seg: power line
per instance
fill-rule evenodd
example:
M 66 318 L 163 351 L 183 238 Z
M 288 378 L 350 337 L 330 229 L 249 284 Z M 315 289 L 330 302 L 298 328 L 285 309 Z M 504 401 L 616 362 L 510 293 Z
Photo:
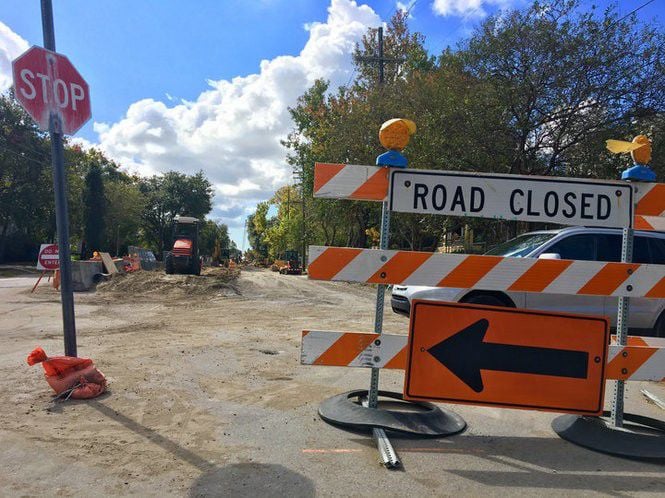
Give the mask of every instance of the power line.
M 4 153 L 8 153 L 13 155 L 21 159 L 26 160 L 32 162 L 41 166 L 48 166 L 48 160 L 39 160 L 29 156 L 23 154 L 5 147 L 0 153 L 0 154 Z
M 645 7 L 654 2 L 656 0 L 650 0 L 648 1 L 622 17 L 616 21 L 614 22 L 616 23 L 620 22 Z

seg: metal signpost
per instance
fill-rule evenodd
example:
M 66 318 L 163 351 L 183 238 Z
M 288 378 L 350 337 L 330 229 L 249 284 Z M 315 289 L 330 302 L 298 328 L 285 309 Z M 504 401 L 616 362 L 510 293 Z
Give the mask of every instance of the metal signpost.
M 627 344 L 628 321 L 630 304 L 630 296 L 620 296 L 618 301 L 617 320 L 617 343 L 622 346 Z M 612 424 L 616 427 L 623 427 L 624 403 L 624 380 L 616 380 L 614 386 L 614 395 L 611 413 L 611 418 Z M 621 262 L 632 262 L 634 236 L 631 222 L 629 227 L 623 228 L 622 235 L 622 241 Z
M 67 198 L 67 182 L 64 164 L 63 134 L 74 134 L 91 116 L 89 88 L 85 81 L 66 57 L 56 52 L 52 5 L 50 0 L 41 0 L 44 48 L 32 47 L 12 63 L 15 94 L 17 98 L 41 129 L 49 131 L 51 142 L 56 220 L 59 252 L 61 280 L 61 295 L 64 333 L 64 348 L 66 356 L 77 356 L 77 352 L 69 240 L 69 228 Z
M 382 460 L 385 466 L 389 468 L 398 468 L 401 464 L 396 453 L 385 432 L 382 428 L 373 428 L 373 434 Z M 381 335 L 383 328 L 383 319 L 386 285 L 380 283 L 377 288 L 374 329 L 375 333 Z M 380 249 L 387 249 L 389 244 L 390 214 L 388 203 L 384 201 L 382 205 L 380 240 Z M 375 410 L 378 406 L 379 378 L 380 369 L 372 368 L 367 402 L 366 406 Z

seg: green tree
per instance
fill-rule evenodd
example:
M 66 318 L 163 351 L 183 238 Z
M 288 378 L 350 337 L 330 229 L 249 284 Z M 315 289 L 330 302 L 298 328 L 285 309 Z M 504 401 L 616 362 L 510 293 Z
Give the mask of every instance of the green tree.
M 87 250 L 83 257 L 89 256 L 94 251 L 106 251 L 104 236 L 105 229 L 106 203 L 102 174 L 102 170 L 98 164 L 93 163 L 90 168 L 85 178 L 85 188 L 83 198 L 84 238 Z
M 171 243 L 171 229 L 173 220 L 176 215 L 191 216 L 202 220 L 212 209 L 213 187 L 202 171 L 193 175 L 189 175 L 172 171 L 166 173 L 162 176 L 156 176 L 140 180 L 139 188 L 145 200 L 145 207 L 143 211 L 141 228 L 144 240 L 150 246 L 160 255 Z
M 575 149 L 586 148 L 593 150 L 596 156 L 602 153 L 605 138 L 623 128 L 639 128 L 642 121 L 665 112 L 665 34 L 655 25 L 638 25 L 635 15 L 620 19 L 614 5 L 599 14 L 593 8 L 582 13 L 578 0 L 555 0 L 542 3 L 537 2 L 527 9 L 489 18 L 478 28 L 460 52 L 464 72 L 491 85 L 494 95 L 486 104 L 496 106 L 506 114 L 506 125 L 502 131 L 512 142 L 512 153 L 506 168 L 511 173 L 600 176 L 609 173 L 588 163 L 584 168 L 568 160 L 575 157 Z
M 257 205 L 256 211 L 247 218 L 247 231 L 249 243 L 256 256 L 262 259 L 267 259 L 269 256 L 269 247 L 266 241 L 266 236 L 271 223 L 267 218 L 267 214 L 270 206 L 268 202 L 262 202 Z
M 213 254 L 217 245 L 223 252 L 225 251 L 234 250 L 236 249 L 235 242 L 230 239 L 228 228 L 226 224 L 208 219 L 202 224 L 200 231 L 200 254 L 209 256 Z
M 275 218 L 268 227 L 265 233 L 264 239 L 269 248 L 269 255 L 273 258 L 280 258 L 283 253 L 288 250 L 296 250 L 300 252 L 302 232 L 302 220 L 301 197 L 298 188 L 294 186 L 285 186 L 277 190 L 270 202 L 273 205 L 277 207 L 277 214 Z
M 611 155 L 605 149 L 606 138 L 630 139 L 637 133 L 648 133 L 654 140 L 654 168 L 659 171 L 657 144 L 664 140 L 665 90 L 665 33 L 655 24 L 639 24 L 635 16 L 619 17 L 614 5 L 600 13 L 594 8 L 583 10 L 577 0 L 552 0 L 488 18 L 455 50 L 448 48 L 436 60 L 426 52 L 422 35 L 409 32 L 405 15 L 395 14 L 386 30 L 384 54 L 397 62 L 386 65 L 383 85 L 377 86 L 377 65 L 365 61 L 376 54 L 376 32 L 370 29 L 354 53 L 358 76 L 348 88 L 330 89 L 325 81 L 317 81 L 290 110 L 295 127 L 283 143 L 289 150 L 288 159 L 306 192 L 307 239 L 314 243 L 368 246 L 367 229 L 379 227 L 379 212 L 377 204 L 311 199 L 314 162 L 370 164 L 381 150 L 376 133 L 383 120 L 393 117 L 412 118 L 419 126 L 406 151 L 410 167 L 434 169 L 614 178 L 628 165 L 627 157 Z M 516 224 L 486 220 L 395 214 L 391 219 L 392 246 L 433 250 L 446 234 L 468 224 L 488 245 L 518 230 Z M 287 236 L 283 229 L 272 238 L 275 242 Z
M 128 245 L 138 245 L 140 238 L 141 216 L 145 206 L 145 200 L 139 189 L 137 183 L 134 179 L 121 181 L 107 178 L 105 184 L 106 206 L 106 229 L 105 238 L 107 247 L 112 248 L 116 256 L 126 254 Z
M 49 143 L 11 93 L 0 96 L 0 261 L 36 259 L 39 243 L 53 241 L 55 234 L 55 221 L 53 211 L 52 181 L 50 171 L 50 152 Z

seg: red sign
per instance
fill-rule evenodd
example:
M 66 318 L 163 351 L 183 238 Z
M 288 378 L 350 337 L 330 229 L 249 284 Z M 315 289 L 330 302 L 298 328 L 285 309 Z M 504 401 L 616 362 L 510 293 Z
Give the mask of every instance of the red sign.
M 39 252 L 38 259 L 37 268 L 43 270 L 54 270 L 59 269 L 59 255 L 58 248 L 57 244 L 42 244 Z
M 605 369 L 609 336 L 608 320 L 604 317 L 549 313 L 536 311 L 453 303 L 414 300 L 412 307 L 404 399 L 416 399 L 597 415 L 602 413 L 605 384 Z
M 54 113 L 59 119 L 61 133 L 71 135 L 75 133 L 91 116 L 90 96 L 88 85 L 66 56 L 39 47 L 33 46 L 12 62 L 15 95 L 29 114 L 37 123 L 40 129 L 49 130 L 49 116 Z

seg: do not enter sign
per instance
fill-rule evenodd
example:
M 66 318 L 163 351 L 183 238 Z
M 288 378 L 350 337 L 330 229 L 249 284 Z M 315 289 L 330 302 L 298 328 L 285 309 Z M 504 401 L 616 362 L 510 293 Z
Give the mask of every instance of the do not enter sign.
M 75 133 L 91 116 L 90 96 L 88 85 L 66 56 L 38 47 L 34 46 L 12 62 L 15 96 L 42 130 L 48 130 L 50 114 L 54 114 L 58 119 L 60 126 L 59 132 L 70 135 Z
M 39 252 L 37 265 L 37 269 L 44 270 L 54 270 L 59 269 L 59 253 L 57 244 L 42 244 Z

